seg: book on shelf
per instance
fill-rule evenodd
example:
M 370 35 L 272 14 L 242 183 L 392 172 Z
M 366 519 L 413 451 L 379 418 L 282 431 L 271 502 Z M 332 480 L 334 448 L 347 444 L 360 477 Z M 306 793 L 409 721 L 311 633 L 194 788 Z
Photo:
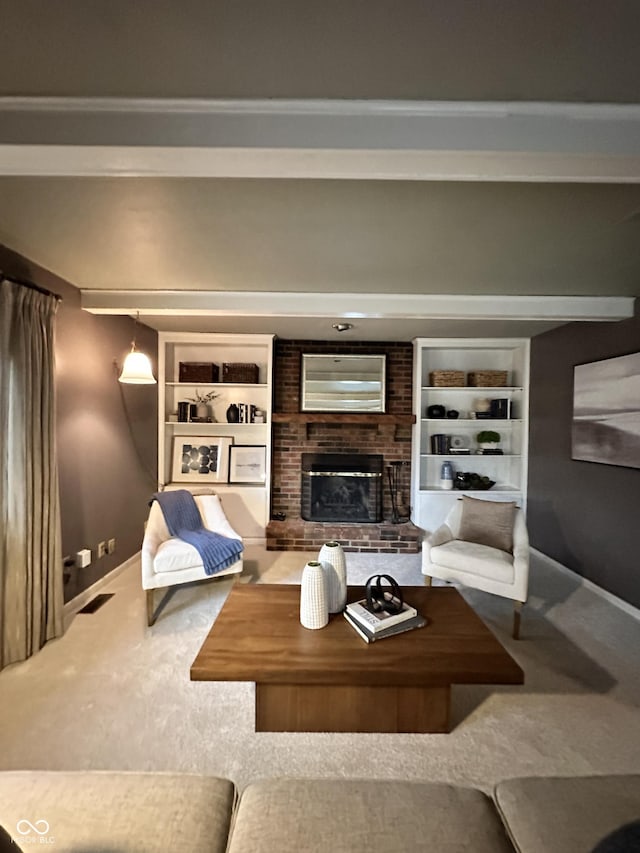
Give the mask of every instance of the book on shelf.
M 427 618 L 417 614 L 401 622 L 396 623 L 381 630 L 375 631 L 371 631 L 364 625 L 356 621 L 346 609 L 343 613 L 344 618 L 365 642 L 371 643 L 377 640 L 397 635 L 414 629 L 423 627 L 428 624 Z
M 366 598 L 353 603 L 346 604 L 346 610 L 352 618 L 372 632 L 377 632 L 391 626 L 405 621 L 417 615 L 417 610 L 406 602 L 402 604 L 402 610 L 397 613 L 389 613 L 385 611 L 377 611 L 372 609 L 368 604 Z

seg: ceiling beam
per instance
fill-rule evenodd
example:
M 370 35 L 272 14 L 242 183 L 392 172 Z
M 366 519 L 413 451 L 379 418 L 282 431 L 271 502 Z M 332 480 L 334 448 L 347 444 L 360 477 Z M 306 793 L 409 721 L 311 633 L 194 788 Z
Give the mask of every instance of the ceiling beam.
M 50 98 L 22 98 L 0 97 L 0 175 L 304 178 L 405 180 L 640 182 L 640 105 L 505 102 L 329 101 L 252 100 L 248 101 Z
M 465 295 L 431 295 L 340 293 L 162 291 L 122 290 L 81 290 L 81 307 L 93 314 L 133 314 L 137 312 L 158 315 L 269 317 L 306 317 L 412 319 L 466 319 L 588 321 L 613 321 L 634 317 L 634 299 L 630 297 Z

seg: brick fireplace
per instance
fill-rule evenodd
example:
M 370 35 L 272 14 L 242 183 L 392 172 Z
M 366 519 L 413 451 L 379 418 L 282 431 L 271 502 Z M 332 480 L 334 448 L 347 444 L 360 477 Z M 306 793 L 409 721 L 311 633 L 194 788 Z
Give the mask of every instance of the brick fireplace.
M 405 472 L 403 494 L 397 497 L 408 511 L 409 499 L 412 410 L 412 371 L 413 353 L 411 344 L 358 342 L 349 344 L 292 340 L 276 340 L 274 357 L 274 400 L 272 462 L 272 519 L 267 528 L 267 548 L 273 550 L 314 550 L 330 539 L 338 539 L 346 550 L 387 553 L 419 551 L 420 532 L 411 522 L 391 523 L 394 516 L 387 474 L 391 464 Z M 303 520 L 301 513 L 302 454 L 362 454 L 382 456 L 381 506 L 382 522 Z M 300 414 L 300 378 L 301 354 L 312 353 L 387 354 L 387 409 L 385 415 Z

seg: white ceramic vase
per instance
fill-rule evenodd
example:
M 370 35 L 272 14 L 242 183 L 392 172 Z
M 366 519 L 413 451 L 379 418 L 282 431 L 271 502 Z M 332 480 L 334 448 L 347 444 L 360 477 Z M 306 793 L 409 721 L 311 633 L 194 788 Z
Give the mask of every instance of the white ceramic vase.
M 337 542 L 333 541 L 324 544 L 320 550 L 318 559 L 322 566 L 326 579 L 329 613 L 337 613 L 342 611 L 346 604 L 347 594 L 346 559 L 342 546 Z
M 322 565 L 317 561 L 310 561 L 305 565 L 302 576 L 300 600 L 300 621 L 303 627 L 310 629 L 319 629 L 325 627 L 328 623 L 329 612 L 328 608 L 326 578 Z

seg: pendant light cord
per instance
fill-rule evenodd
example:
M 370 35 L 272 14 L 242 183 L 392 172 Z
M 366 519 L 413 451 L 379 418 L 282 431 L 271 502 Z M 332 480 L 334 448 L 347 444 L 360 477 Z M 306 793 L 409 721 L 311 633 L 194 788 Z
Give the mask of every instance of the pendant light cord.
M 148 468 L 138 446 L 132 425 L 124 393 L 123 385 L 118 382 L 121 399 L 127 425 L 131 441 L 138 462 L 142 471 L 153 486 L 155 492 L 158 482 L 155 472 L 152 473 Z M 117 373 L 117 363 L 114 363 Z

